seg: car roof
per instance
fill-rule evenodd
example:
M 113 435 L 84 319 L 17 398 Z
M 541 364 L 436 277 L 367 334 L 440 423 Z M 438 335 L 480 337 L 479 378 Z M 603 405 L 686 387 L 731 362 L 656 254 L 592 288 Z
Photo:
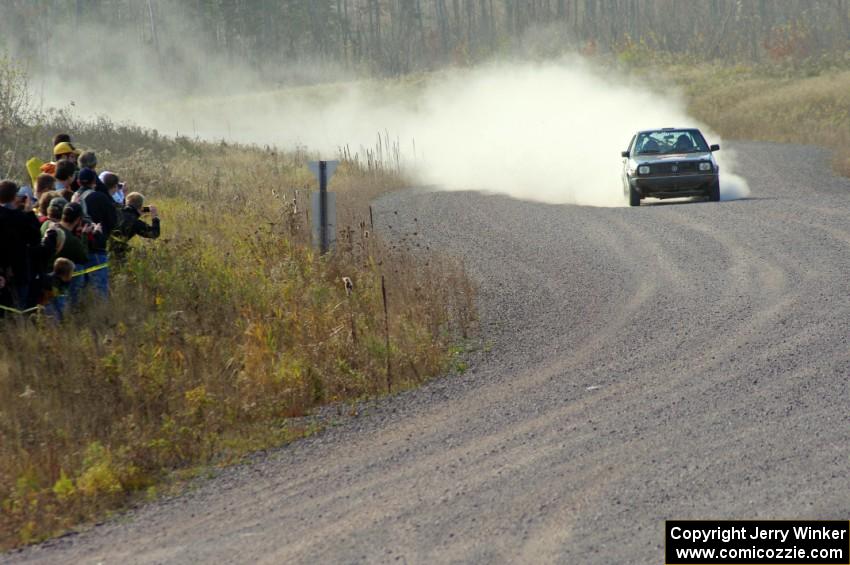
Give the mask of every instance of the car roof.
M 697 128 L 693 127 L 665 127 L 663 128 L 659 128 L 643 130 L 638 131 L 637 134 L 650 133 L 660 132 L 667 131 L 701 131 Z

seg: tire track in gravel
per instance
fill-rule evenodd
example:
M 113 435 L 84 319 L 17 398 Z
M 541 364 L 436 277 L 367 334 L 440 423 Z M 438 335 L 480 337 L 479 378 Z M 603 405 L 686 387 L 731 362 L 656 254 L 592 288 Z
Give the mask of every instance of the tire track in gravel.
M 850 497 L 849 347 L 850 239 L 843 220 L 850 215 L 850 182 L 830 174 L 825 154 L 809 147 L 741 142 L 735 148 L 756 197 L 742 201 L 604 209 L 536 204 L 474 193 L 405 192 L 382 198 L 376 205 L 378 230 L 400 239 L 415 226 L 420 242 L 462 258 L 480 287 L 481 328 L 493 351 L 471 354 L 469 372 L 366 405 L 360 417 L 346 418 L 326 431 L 226 471 L 183 496 L 148 505 L 94 530 L 0 557 L 0 562 L 105 563 L 297 562 L 661 563 L 664 518 L 846 518 Z

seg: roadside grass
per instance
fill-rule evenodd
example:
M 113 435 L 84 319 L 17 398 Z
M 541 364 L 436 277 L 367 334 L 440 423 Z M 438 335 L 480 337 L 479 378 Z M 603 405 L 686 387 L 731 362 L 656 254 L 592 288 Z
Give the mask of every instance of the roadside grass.
M 161 208 L 164 232 L 158 241 L 135 241 L 126 262 L 114 269 L 109 303 L 89 301 L 60 324 L 46 319 L 6 319 L 0 322 L 0 508 L 0 550 L 38 541 L 97 518 L 159 488 L 166 477 L 203 465 L 231 462 L 251 451 L 276 445 L 312 431 L 300 418 L 318 406 L 376 396 L 414 386 L 456 365 L 456 346 L 475 329 L 474 290 L 459 263 L 433 254 L 414 254 L 415 235 L 406 238 L 409 243 L 386 245 L 372 233 L 367 204 L 374 195 L 404 186 L 404 179 L 394 170 L 345 159 L 332 183 L 347 214 L 340 214 L 336 251 L 320 257 L 310 245 L 308 192 L 316 184 L 306 167 L 310 154 L 165 138 L 142 129 L 101 120 L 83 123 L 62 112 L 45 118 L 41 125 L 0 123 L 0 154 L 14 177 L 24 181 L 24 160 L 42 154 L 53 133 L 68 130 L 80 146 L 97 151 L 101 170 L 114 170 Z M 388 315 L 385 321 L 382 282 L 386 290 Z M 342 277 L 352 280 L 353 290 L 347 293 Z

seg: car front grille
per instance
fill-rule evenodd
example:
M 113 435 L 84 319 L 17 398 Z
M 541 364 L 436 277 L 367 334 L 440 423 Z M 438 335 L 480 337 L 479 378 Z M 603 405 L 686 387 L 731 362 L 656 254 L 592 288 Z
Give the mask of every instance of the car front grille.
M 662 174 L 668 175 L 683 174 L 698 172 L 698 162 L 692 161 L 686 161 L 682 162 L 673 162 L 659 163 L 651 165 L 651 174 L 657 175 Z

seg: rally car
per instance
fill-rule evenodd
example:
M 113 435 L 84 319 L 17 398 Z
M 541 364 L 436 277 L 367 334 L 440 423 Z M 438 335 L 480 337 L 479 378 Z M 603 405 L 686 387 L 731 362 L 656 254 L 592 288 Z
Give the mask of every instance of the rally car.
M 679 128 L 663 128 L 655 130 L 638 131 L 632 138 L 628 150 L 622 152 L 623 164 L 622 174 L 624 193 L 628 198 L 630 206 L 639 206 L 642 199 L 649 197 L 657 198 L 704 197 L 711 201 L 720 201 L 719 178 L 719 168 L 712 153 L 720 149 L 719 145 L 708 145 L 699 129 Z

